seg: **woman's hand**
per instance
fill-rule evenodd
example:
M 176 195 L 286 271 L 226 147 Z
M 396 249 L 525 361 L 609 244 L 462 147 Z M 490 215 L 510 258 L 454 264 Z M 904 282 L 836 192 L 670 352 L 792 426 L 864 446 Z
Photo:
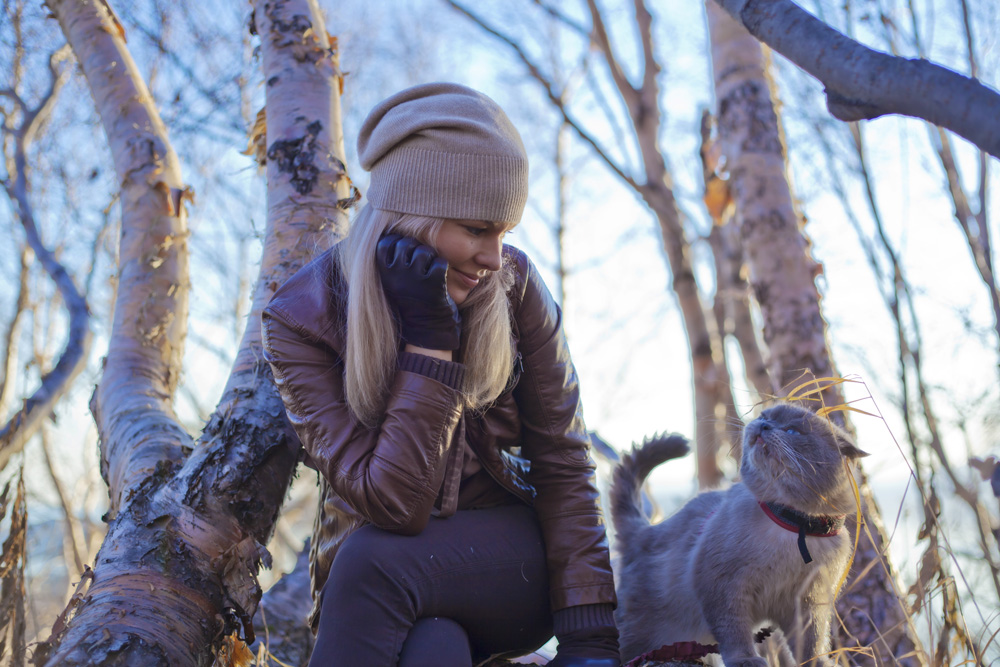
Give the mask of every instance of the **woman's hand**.
M 377 243 L 376 262 L 385 295 L 396 311 L 403 340 L 411 345 L 432 350 L 457 350 L 460 342 L 461 320 L 457 307 L 447 290 L 447 262 L 438 256 L 433 248 L 414 239 L 396 234 L 388 234 Z

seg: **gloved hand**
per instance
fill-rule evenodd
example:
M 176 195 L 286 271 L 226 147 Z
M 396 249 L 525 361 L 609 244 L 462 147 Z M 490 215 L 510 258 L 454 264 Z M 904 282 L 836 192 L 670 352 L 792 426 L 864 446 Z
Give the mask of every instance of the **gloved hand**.
M 457 307 L 447 290 L 447 262 L 436 254 L 435 250 L 415 239 L 390 233 L 379 240 L 376 249 L 376 264 L 381 278 L 383 290 L 389 302 L 396 310 L 403 340 L 413 345 L 433 350 L 457 350 L 460 342 L 461 320 Z
M 549 667 L 621 667 L 622 663 L 618 657 L 587 657 L 566 655 L 561 649 L 555 657 L 547 663 Z
M 548 663 L 552 667 L 620 667 L 619 642 L 619 634 L 614 622 L 610 603 L 567 608 L 554 613 L 555 634 L 558 641 L 558 648 L 556 657 Z

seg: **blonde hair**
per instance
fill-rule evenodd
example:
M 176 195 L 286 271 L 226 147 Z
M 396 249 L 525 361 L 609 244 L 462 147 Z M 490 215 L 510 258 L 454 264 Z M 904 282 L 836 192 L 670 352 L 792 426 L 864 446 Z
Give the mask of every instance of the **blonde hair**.
M 443 219 L 380 210 L 367 204 L 357 215 L 346 238 L 337 247 L 342 273 L 348 288 L 344 380 L 348 405 L 355 418 L 367 427 L 374 427 L 381 421 L 396 370 L 400 337 L 391 308 L 385 296 L 374 260 L 377 243 L 384 233 L 393 232 L 413 237 L 433 247 Z M 508 293 L 514 282 L 514 269 L 504 257 L 501 269 L 486 276 L 461 305 L 462 327 L 461 346 L 455 359 L 466 365 L 463 385 L 460 390 L 465 408 L 483 412 L 503 391 L 512 368 L 515 351 L 511 328 Z

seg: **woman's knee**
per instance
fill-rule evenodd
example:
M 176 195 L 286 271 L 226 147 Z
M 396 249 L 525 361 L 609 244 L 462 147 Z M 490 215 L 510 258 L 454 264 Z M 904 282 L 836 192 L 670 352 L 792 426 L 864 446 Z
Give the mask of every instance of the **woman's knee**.
M 346 595 L 352 590 L 377 590 L 381 594 L 391 593 L 393 589 L 403 589 L 407 580 L 404 570 L 405 566 L 400 556 L 401 549 L 394 542 L 402 538 L 370 526 L 366 526 L 352 533 L 339 548 L 331 566 L 330 574 L 324 592 L 335 589 L 340 596 Z
M 399 667 L 439 667 L 444 664 L 453 667 L 472 667 L 472 651 L 467 633 L 461 625 L 452 619 L 440 617 L 419 618 L 410 630 L 402 648 L 399 659 Z

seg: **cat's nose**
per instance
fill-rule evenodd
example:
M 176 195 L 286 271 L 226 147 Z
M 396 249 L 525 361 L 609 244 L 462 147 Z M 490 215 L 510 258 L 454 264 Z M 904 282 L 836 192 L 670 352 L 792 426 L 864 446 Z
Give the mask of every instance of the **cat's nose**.
M 760 430 L 762 431 L 769 430 L 772 428 L 772 424 L 770 422 L 762 420 L 760 424 Z

